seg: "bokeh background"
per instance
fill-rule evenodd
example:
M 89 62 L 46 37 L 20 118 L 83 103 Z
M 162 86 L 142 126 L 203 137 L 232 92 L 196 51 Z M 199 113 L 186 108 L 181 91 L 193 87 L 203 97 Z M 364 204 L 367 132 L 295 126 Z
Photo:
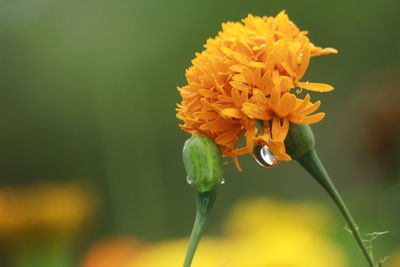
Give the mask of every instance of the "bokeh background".
M 320 156 L 354 214 L 363 233 L 390 231 L 373 242 L 376 258 L 383 258 L 400 250 L 400 107 L 398 103 L 400 96 L 400 2 L 395 0 L 315 1 L 211 1 L 171 1 L 39 0 L 0 0 L 0 229 L 0 267 L 26 266 L 81 266 L 90 249 L 103 239 L 122 239 L 150 245 L 158 242 L 187 236 L 190 232 L 194 215 L 194 192 L 186 182 L 181 157 L 182 144 L 190 136 L 178 128 L 178 121 L 175 117 L 175 104 L 180 101 L 176 87 L 185 84 L 184 72 L 207 38 L 215 36 L 224 21 L 237 21 L 249 14 L 274 16 L 283 8 L 299 27 L 310 31 L 309 37 L 317 46 L 338 48 L 340 54 L 314 58 L 304 79 L 335 85 L 332 93 L 312 95 L 323 102 L 321 109 L 328 117 L 313 127 Z M 249 156 L 241 156 L 240 161 L 244 172 L 238 173 L 231 161 L 225 168 L 225 184 L 220 188 L 217 202 L 207 231 L 211 235 L 219 235 L 227 215 L 236 204 L 254 197 L 264 197 L 287 203 L 313 202 L 322 205 L 331 218 L 332 232 L 326 237 L 342 251 L 348 266 L 366 266 L 353 240 L 344 227 L 344 221 L 324 192 L 296 162 L 283 163 L 273 169 L 263 169 Z M 400 266 L 393 262 L 389 266 Z

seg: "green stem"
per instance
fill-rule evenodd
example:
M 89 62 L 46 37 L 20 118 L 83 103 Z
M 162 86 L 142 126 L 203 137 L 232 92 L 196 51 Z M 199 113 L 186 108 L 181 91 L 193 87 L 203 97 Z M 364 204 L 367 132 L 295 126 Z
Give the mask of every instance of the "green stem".
M 190 238 L 188 247 L 183 267 L 190 267 L 192 261 L 198 245 L 203 233 L 211 211 L 215 201 L 216 195 L 216 188 L 211 191 L 200 193 L 199 191 L 196 196 L 197 202 L 197 207 L 196 216 L 192 231 Z
M 330 178 L 314 149 L 313 151 L 309 153 L 298 159 L 298 161 L 318 182 L 327 192 L 331 197 L 338 207 L 345 218 L 352 232 L 354 237 L 358 244 L 368 263 L 370 267 L 375 267 L 374 261 L 372 257 L 369 253 L 363 241 L 358 228 L 352 216 L 342 198 L 335 187 Z

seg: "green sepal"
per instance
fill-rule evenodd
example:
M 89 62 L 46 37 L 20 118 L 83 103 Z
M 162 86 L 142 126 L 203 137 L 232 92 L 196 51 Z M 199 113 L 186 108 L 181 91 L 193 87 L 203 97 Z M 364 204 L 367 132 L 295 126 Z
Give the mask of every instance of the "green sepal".
M 187 175 L 187 182 L 195 188 L 199 192 L 207 192 L 213 190 L 219 184 L 220 184 L 223 178 L 223 172 L 222 155 L 219 148 L 213 140 L 205 135 L 195 134 L 190 137 L 185 143 L 183 149 L 183 161 Z
M 287 136 L 285 140 L 285 146 L 287 154 L 291 156 L 295 160 L 299 159 L 313 151 L 315 146 L 315 139 L 311 127 L 308 125 L 290 123 L 289 127 L 289 131 Z

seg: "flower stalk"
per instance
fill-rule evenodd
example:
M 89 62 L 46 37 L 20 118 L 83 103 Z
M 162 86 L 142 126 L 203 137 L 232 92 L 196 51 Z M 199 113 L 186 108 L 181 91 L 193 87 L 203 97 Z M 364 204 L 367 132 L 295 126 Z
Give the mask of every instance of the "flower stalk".
M 317 181 L 326 191 L 330 196 L 337 206 L 345 218 L 352 233 L 361 250 L 367 261 L 370 267 L 375 267 L 375 264 L 371 254 L 370 254 L 363 241 L 358 227 L 355 222 L 350 212 L 338 191 L 335 186 L 332 182 L 329 176 L 319 158 L 315 150 L 312 151 L 312 152 L 297 160 Z
M 196 195 L 197 204 L 196 211 L 196 216 L 192 231 L 189 242 L 184 262 L 183 267 L 190 267 L 197 248 L 203 233 L 216 198 L 216 188 L 214 190 L 202 193 L 198 192 Z
M 375 267 L 374 259 L 373 258 L 362 239 L 359 229 L 354 220 L 350 212 L 338 191 L 329 176 L 314 148 L 315 144 L 315 140 L 311 128 L 307 125 L 290 124 L 288 139 L 285 142 L 287 148 L 293 159 L 296 159 L 300 164 L 326 191 L 335 203 L 346 220 L 353 235 L 356 241 L 367 261 L 370 267 Z

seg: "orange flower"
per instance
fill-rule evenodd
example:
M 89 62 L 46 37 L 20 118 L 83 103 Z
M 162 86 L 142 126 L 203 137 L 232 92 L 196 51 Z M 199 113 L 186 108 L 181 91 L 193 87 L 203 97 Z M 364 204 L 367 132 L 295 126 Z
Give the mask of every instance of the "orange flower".
M 197 133 L 206 135 L 215 140 L 225 157 L 233 157 L 236 167 L 241 170 L 237 160 L 238 155 L 251 153 L 255 144 L 266 145 L 278 160 L 291 160 L 290 156 L 286 154 L 284 142 L 289 128 L 289 122 L 301 124 L 310 124 L 318 122 L 324 117 L 324 113 L 311 114 L 319 108 L 320 102 L 311 103 L 308 93 L 302 100 L 297 93 L 295 87 L 320 92 L 327 92 L 333 89 L 330 85 L 319 83 L 304 82 L 300 81 L 307 69 L 311 57 L 316 56 L 337 53 L 336 49 L 315 47 L 308 39 L 306 31 L 300 31 L 294 23 L 290 21 L 283 10 L 275 17 L 255 17 L 251 15 L 239 22 L 229 22 L 222 24 L 222 31 L 214 38 L 207 41 L 204 52 L 196 53 L 196 58 L 191 61 L 193 65 L 186 71 L 187 85 L 178 89 L 183 101 L 177 106 L 177 117 L 185 123 L 179 126 L 184 130 L 192 134 Z M 246 139 L 246 145 L 241 148 L 236 148 L 243 135 Z M 262 122 L 262 130 L 258 133 L 256 121 Z
M 145 251 L 145 246 L 136 240 L 132 240 L 127 238 L 109 238 L 101 241 L 93 245 L 87 253 L 80 266 L 83 267 L 122 267 L 134 262 L 143 251 Z

